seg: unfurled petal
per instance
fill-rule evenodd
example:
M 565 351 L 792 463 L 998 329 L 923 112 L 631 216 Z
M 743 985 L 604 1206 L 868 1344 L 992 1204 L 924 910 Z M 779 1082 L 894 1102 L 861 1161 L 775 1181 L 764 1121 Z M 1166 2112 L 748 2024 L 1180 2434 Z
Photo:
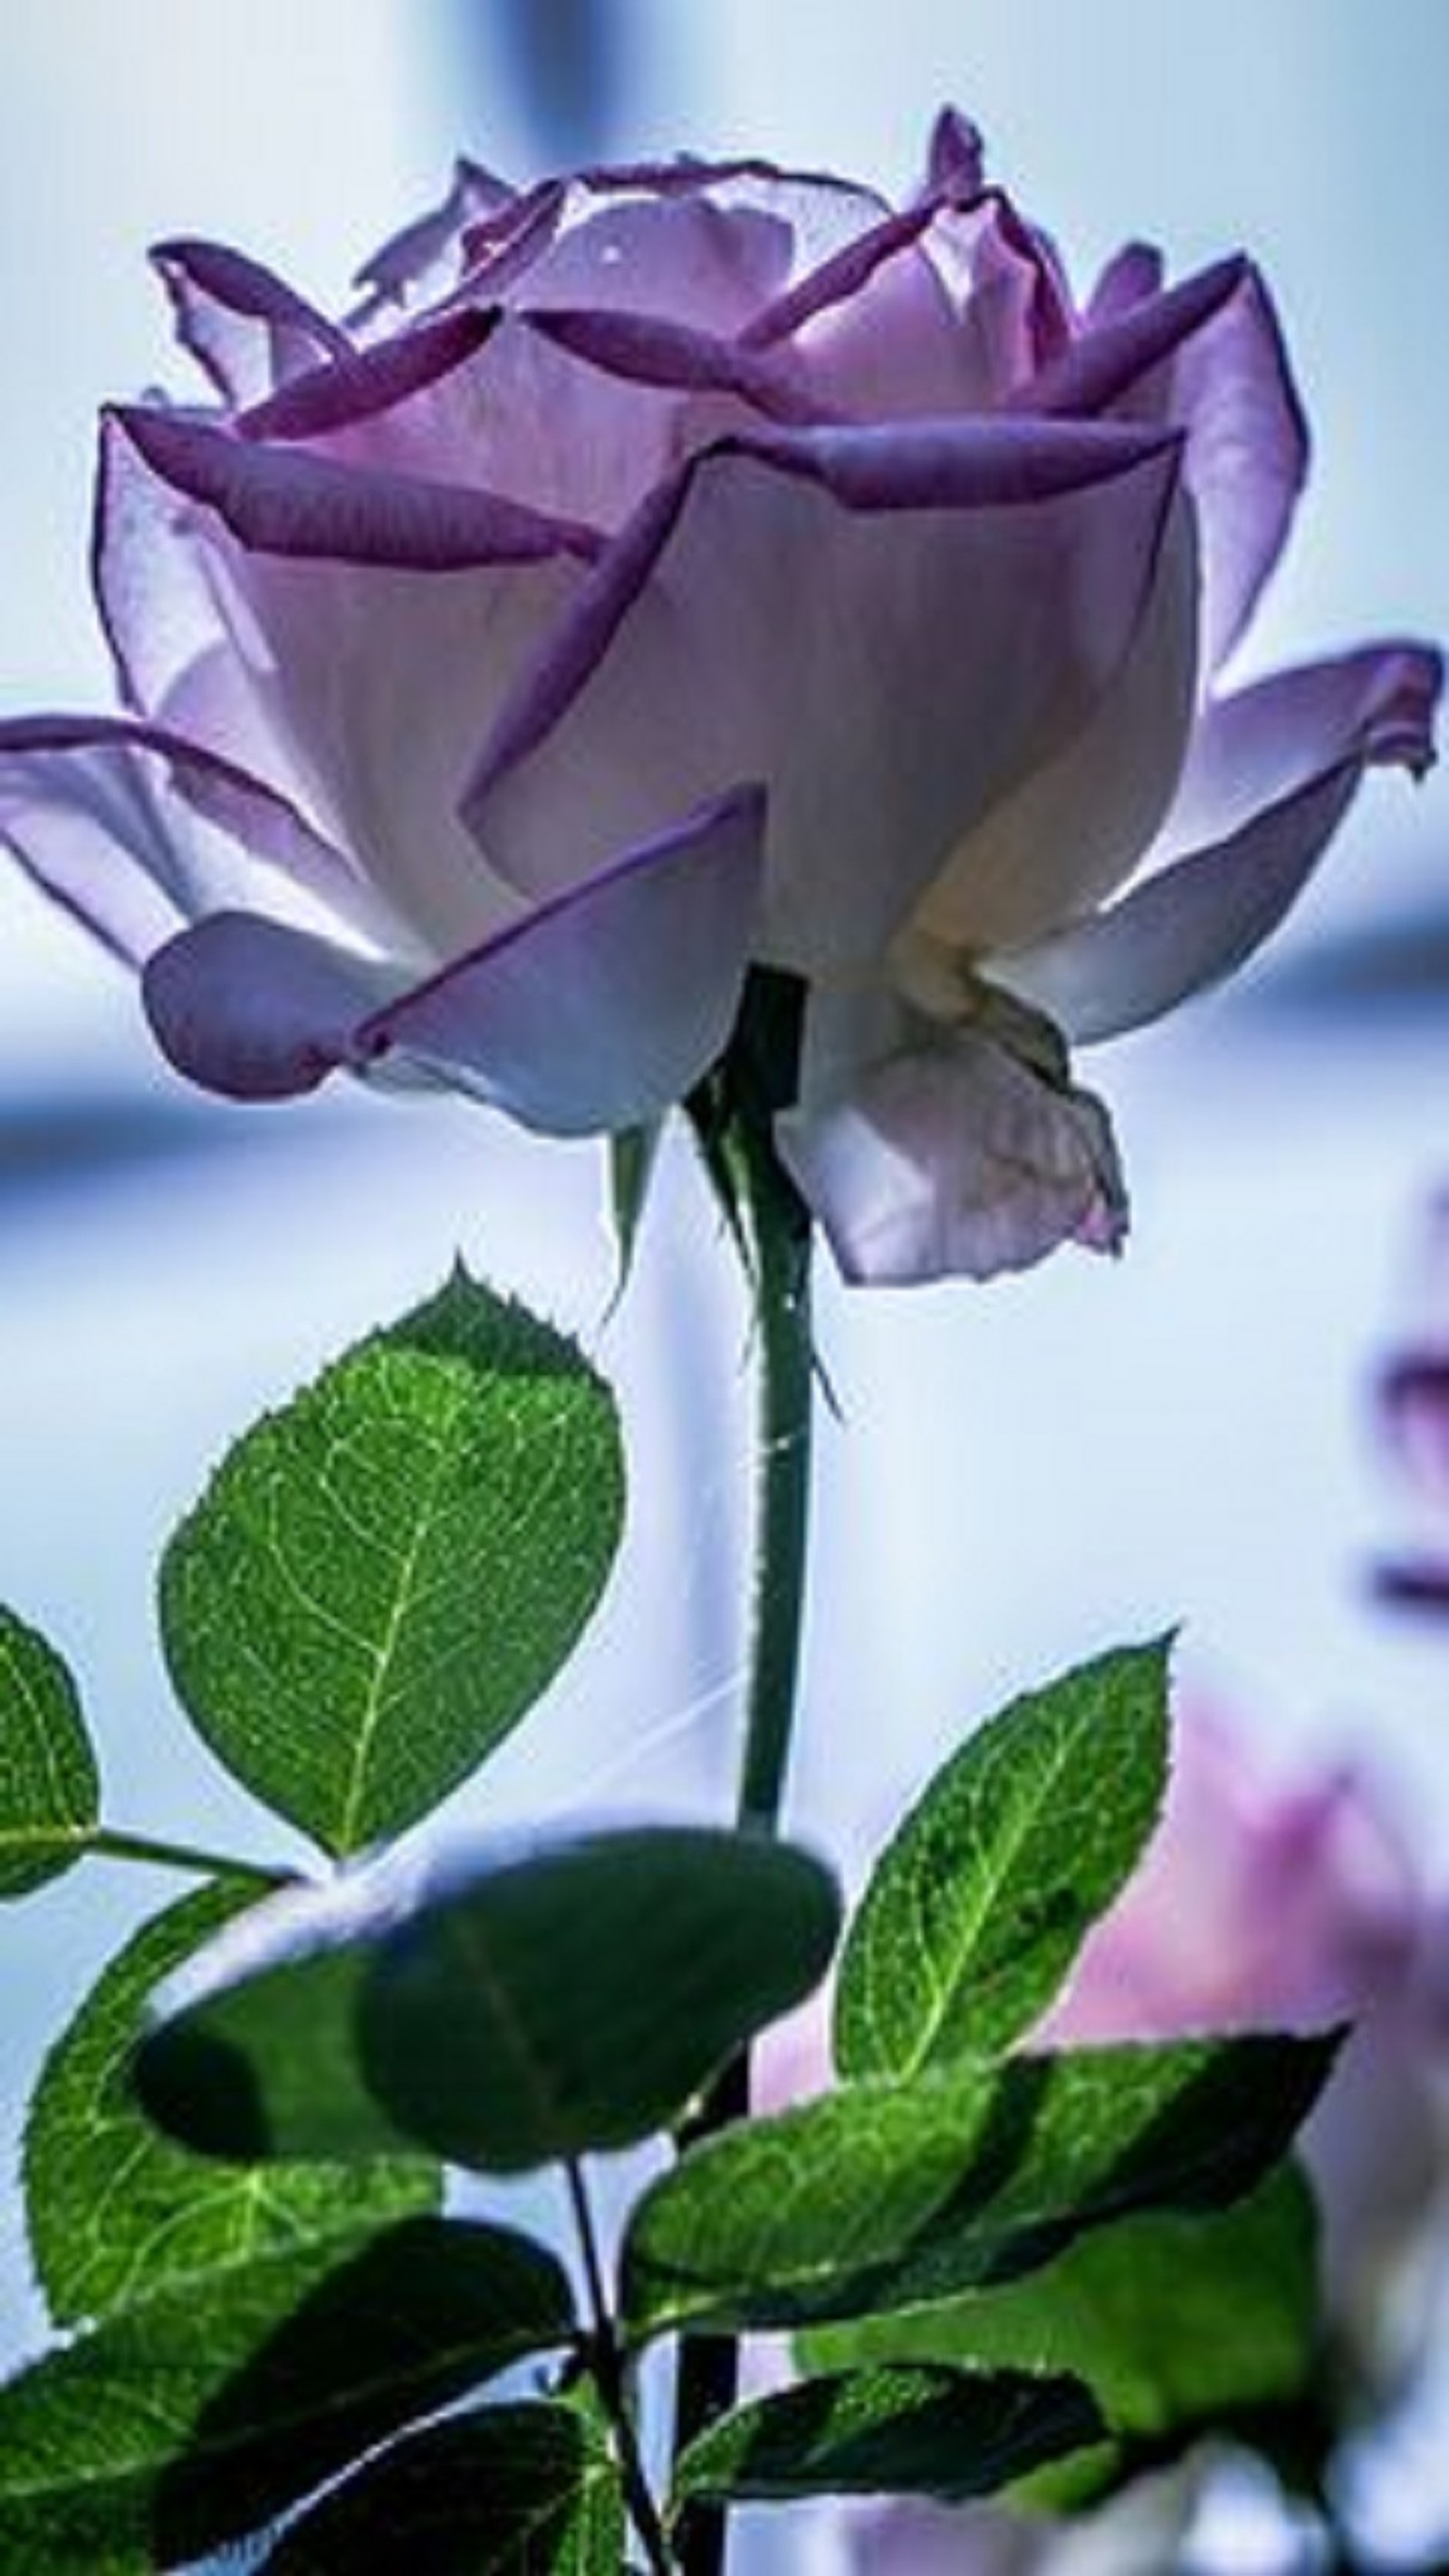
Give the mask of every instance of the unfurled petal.
M 690 1090 L 724 1046 L 740 1000 L 759 904 L 765 800 L 759 791 L 745 788 L 702 811 L 384 1009 L 357 1034 L 352 1053 L 360 1065 L 395 1055 L 482 1097 L 528 1126 L 564 1135 L 625 1129 L 660 1113 Z
M 1152 593 L 1122 668 L 1085 723 L 1055 760 L 1043 762 L 966 837 L 928 894 L 917 916 L 917 927 L 946 945 L 980 956 L 1014 946 L 1083 915 L 1129 877 L 1162 821 L 1176 790 L 1191 725 L 1196 681 L 1199 597 L 1194 515 L 1180 496 L 1157 565 Z
M 346 335 L 265 267 L 233 249 L 199 240 L 178 239 L 158 245 L 151 255 L 173 306 L 179 339 L 204 369 L 226 402 L 235 405 L 256 401 L 325 354 L 347 351 Z
M 543 660 L 501 718 L 467 808 L 490 860 L 537 898 L 558 884 L 561 853 L 596 863 L 742 775 L 771 780 L 765 961 L 811 975 L 870 963 L 968 829 L 1081 725 L 1130 650 L 1149 594 L 1175 476 L 1175 445 L 1121 429 L 968 423 L 725 441 L 646 507 L 604 560 Z
M 1090 1094 L 1061 1088 L 996 1040 L 974 1029 L 929 1032 L 919 1025 L 902 1031 L 899 1049 L 863 1067 L 851 1087 L 826 1105 L 789 1112 L 775 1124 L 781 1156 L 826 1232 L 843 1276 L 858 1283 L 908 1284 L 959 1274 L 980 1279 L 1031 1265 L 1068 1239 L 1115 1251 L 1124 1239 L 1127 1211 L 1107 1114 Z
M 310 933 L 246 912 L 214 913 L 167 944 L 152 957 L 143 976 L 143 999 L 153 1034 L 174 1067 L 199 1086 L 237 1100 L 289 1098 L 310 1091 L 347 1059 L 359 1026 L 400 980 L 397 967 L 380 965 Z
M 1090 326 L 1112 322 L 1132 307 L 1160 294 L 1164 284 L 1165 264 L 1161 251 L 1151 244 L 1129 242 L 1106 263 L 1088 299 L 1085 318 Z
M 990 959 L 991 978 L 1050 1017 L 1076 1043 L 1106 1038 L 1144 1024 L 1230 973 L 1275 930 L 1307 881 L 1370 763 L 1395 762 L 1419 771 L 1432 755 L 1431 719 L 1440 679 L 1438 658 L 1418 647 L 1386 646 L 1281 676 L 1226 702 L 1213 713 L 1156 857 L 1166 863 L 1112 908 L 1020 953 Z M 1216 825 L 1217 839 L 1197 839 Z

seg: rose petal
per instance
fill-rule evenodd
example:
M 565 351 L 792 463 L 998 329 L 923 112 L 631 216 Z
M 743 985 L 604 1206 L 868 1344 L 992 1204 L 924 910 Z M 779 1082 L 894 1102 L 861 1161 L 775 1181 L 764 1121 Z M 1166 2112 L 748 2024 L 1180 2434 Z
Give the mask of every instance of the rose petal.
M 1204 737 L 1154 857 L 1167 863 L 1110 909 L 1024 951 L 989 960 L 991 979 L 1045 1013 L 1077 1043 L 1106 1038 L 1150 1021 L 1235 969 L 1275 930 L 1310 876 L 1369 764 L 1390 762 L 1421 770 L 1432 754 L 1430 725 L 1441 676 L 1437 657 L 1421 648 L 1392 644 L 1278 676 L 1216 707 L 1200 731 Z
M 492 737 L 465 809 L 491 861 L 537 898 L 557 884 L 561 853 L 573 872 L 744 775 L 771 779 L 766 960 L 810 974 L 874 959 L 967 828 L 1083 722 L 1133 642 L 1175 478 L 1173 446 L 1119 430 L 970 422 L 900 430 L 822 432 L 724 442 L 652 499 L 607 557 Z
M 1082 727 L 1057 757 L 1029 770 L 1020 788 L 995 807 L 964 841 L 930 889 L 917 917 L 919 928 L 945 945 L 983 955 L 1020 944 L 1088 911 L 1129 876 L 1162 821 L 1177 787 L 1192 720 L 1197 672 L 1198 576 L 1193 512 L 1180 497 L 1158 559 L 1152 592 L 1121 669 Z
M 923 195 L 942 196 L 961 203 L 979 194 L 984 183 L 984 142 L 979 129 L 960 109 L 949 103 L 938 112 L 930 135 Z
M 945 1031 L 899 1015 L 897 1049 L 863 1065 L 849 1084 L 824 1106 L 792 1110 L 775 1122 L 781 1157 L 824 1228 L 843 1276 L 857 1283 L 906 1284 L 959 1275 L 980 1279 L 1031 1265 L 1069 1238 L 1101 1250 L 1117 1250 L 1125 1234 L 1125 1199 L 1106 1113 L 1092 1095 L 1058 1088 L 1012 1052 L 976 1030 Z
M 1100 325 L 1087 331 L 1066 354 L 1021 391 L 1018 400 L 1031 410 L 1080 417 L 1116 408 L 1137 417 L 1166 419 L 1187 432 L 1184 473 L 1203 522 L 1204 667 L 1218 668 L 1244 632 L 1259 595 L 1282 550 L 1307 470 L 1309 437 L 1271 300 L 1259 274 L 1243 259 L 1223 261 L 1161 294 L 1143 292 L 1155 254 L 1138 250 L 1098 289 Z
M 251 258 L 228 247 L 193 239 L 176 239 L 157 245 L 151 255 L 174 310 L 178 339 L 194 356 L 227 402 L 238 405 L 257 400 L 328 352 L 346 351 L 346 336 L 283 281 Z
M 455 814 L 463 788 L 501 699 L 578 581 L 578 554 L 594 540 L 498 498 L 352 468 L 296 449 L 259 446 L 189 423 L 143 414 L 124 421 L 157 484 L 153 508 L 172 507 L 171 541 L 195 590 L 208 590 L 230 636 L 229 668 L 260 696 L 278 745 L 273 769 L 299 782 L 296 802 L 412 932 L 415 952 L 439 958 L 475 945 L 521 911 L 517 895 L 491 875 Z
M 758 908 L 764 811 L 762 791 L 744 788 L 700 812 L 382 1010 L 355 1037 L 353 1057 L 363 1063 L 399 1052 L 409 1063 L 483 1097 L 529 1127 L 564 1136 L 630 1127 L 660 1113 L 690 1090 L 724 1046 L 738 1006 Z
M 320 840 L 286 801 L 235 764 L 160 728 L 117 718 L 52 716 L 0 722 L 0 832 L 37 881 L 131 963 L 139 962 L 183 920 L 239 900 L 290 918 L 337 919 L 375 938 L 386 934 L 379 907 L 336 851 Z
M 400 981 L 398 967 L 364 958 L 310 933 L 246 912 L 221 912 L 180 933 L 149 960 L 143 976 L 143 1003 L 155 1037 L 175 1069 L 203 1088 L 236 1100 L 286 1099 L 310 1091 L 347 1060 L 358 1027 Z

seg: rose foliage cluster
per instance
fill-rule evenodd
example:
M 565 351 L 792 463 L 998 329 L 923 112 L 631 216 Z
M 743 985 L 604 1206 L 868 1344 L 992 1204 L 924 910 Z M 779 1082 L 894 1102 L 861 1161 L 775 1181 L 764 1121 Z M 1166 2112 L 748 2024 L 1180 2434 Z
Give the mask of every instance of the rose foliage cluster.
M 1167 1646 L 1107 1653 L 970 1733 L 889 1840 L 848 1920 L 831 1869 L 798 1842 L 677 1824 L 484 1839 L 425 1854 L 400 1839 L 509 1738 L 572 1650 L 606 1582 L 621 1532 L 621 1437 L 610 1390 L 570 1343 L 459 1274 L 432 1302 L 357 1348 L 241 1438 L 165 1549 L 158 1586 L 166 1661 L 186 1719 L 272 1822 L 302 1836 L 302 1862 L 179 1851 L 111 1822 L 79 1693 L 57 1651 L 11 1612 L 0 1613 L 0 1896 L 27 1896 L 88 1855 L 170 1861 L 204 1880 L 127 1943 L 49 2055 L 26 2122 L 25 2213 L 37 2278 L 62 2341 L 0 2386 L 0 2559 L 29 2576 L 145 2576 L 250 2535 L 275 2576 L 401 2563 L 614 2576 L 640 2554 L 654 2576 L 721 2563 L 696 2543 L 730 2505 L 873 2493 L 957 2503 L 1029 2483 L 1059 2506 L 1111 2494 L 1144 2463 L 1176 2455 L 1227 2408 L 1294 2407 L 1317 2361 L 1310 2209 L 1287 2150 L 1335 2062 L 1332 2030 L 1052 2045 L 1032 2034 L 1152 1834 L 1168 1772 Z M 831 2075 L 811 2099 L 697 2133 L 698 2101 L 745 2041 L 816 1990 L 835 1956 Z M 796 2335 L 797 2376 L 686 2431 L 658 2479 L 659 2356 L 758 2333 Z M 655 2142 L 615 2183 L 621 2234 L 608 2245 L 591 2214 L 593 2160 Z M 448 2169 L 474 2176 L 472 2215 L 443 2205 Z M 498 2186 L 537 2175 L 526 2223 Z M 523 2398 L 491 2386 L 521 2361 L 536 2373 Z M 1190 2283 L 1193 2332 L 1174 2331 Z
M 1370 763 L 1427 764 L 1439 661 L 1422 646 L 1382 642 L 1235 689 L 1222 680 L 1285 540 L 1306 467 L 1306 431 L 1267 288 L 1236 256 L 1169 286 L 1157 253 L 1131 244 L 1085 292 L 985 169 L 974 129 L 943 114 L 917 198 L 897 211 L 867 187 L 745 160 L 590 170 L 519 191 L 464 165 L 446 202 L 376 254 L 340 322 L 237 252 L 177 239 L 155 256 L 205 397 L 122 404 L 102 428 L 94 575 L 124 711 L 15 720 L 0 728 L 0 831 L 37 877 L 143 973 L 147 1012 L 172 1062 L 212 1090 L 256 1099 L 305 1092 L 337 1067 L 395 1086 L 451 1085 L 551 1134 L 633 1130 L 689 1097 L 726 1045 L 752 965 L 799 979 L 804 1029 L 775 1120 L 778 1149 L 850 1278 L 902 1281 L 1026 1265 L 1066 1240 L 1116 1248 L 1127 1214 L 1107 1113 L 1072 1077 L 1068 1053 L 1148 1022 L 1238 965 L 1292 904 Z

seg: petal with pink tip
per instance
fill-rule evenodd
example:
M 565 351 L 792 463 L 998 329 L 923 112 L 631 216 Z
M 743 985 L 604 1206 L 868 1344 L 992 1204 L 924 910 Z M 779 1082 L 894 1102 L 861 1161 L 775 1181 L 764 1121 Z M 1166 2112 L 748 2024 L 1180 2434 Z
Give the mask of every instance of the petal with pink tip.
M 360 1068 L 392 1058 L 487 1100 L 527 1126 L 561 1136 L 617 1130 L 651 1119 L 685 1096 L 723 1049 L 739 1004 L 759 903 L 764 800 L 758 788 L 734 792 L 621 859 L 483 948 L 392 1002 L 356 1033 L 351 1055 Z
M 1015 1053 L 977 1030 L 931 1030 L 902 1016 L 896 1050 L 861 1065 L 851 1082 L 821 1106 L 793 1110 L 775 1122 L 781 1156 L 827 1234 L 843 1276 L 856 1284 L 909 1284 L 960 1275 L 981 1279 L 1030 1266 L 1070 1239 L 1101 1251 L 1121 1248 L 1126 1220 L 1121 1178 L 1106 1112 L 1090 1094 L 1058 1087 Z
M 502 715 L 465 808 L 488 858 L 534 897 L 741 776 L 766 778 L 771 796 L 764 959 L 812 975 L 872 961 L 968 830 L 1079 728 L 1122 664 L 1144 612 L 1175 481 L 1176 443 L 1118 428 L 1010 421 L 760 436 L 721 443 L 650 501 L 603 561 L 537 667 Z
M 1432 716 L 1441 681 L 1439 657 L 1420 647 L 1391 644 L 1279 675 L 1214 707 L 1154 855 L 1160 866 L 1113 907 L 1027 949 L 988 960 L 990 978 L 1047 1015 L 1076 1043 L 1105 1039 L 1148 1022 L 1232 972 L 1273 933 L 1305 885 L 1370 764 L 1391 763 L 1421 771 L 1432 757 Z

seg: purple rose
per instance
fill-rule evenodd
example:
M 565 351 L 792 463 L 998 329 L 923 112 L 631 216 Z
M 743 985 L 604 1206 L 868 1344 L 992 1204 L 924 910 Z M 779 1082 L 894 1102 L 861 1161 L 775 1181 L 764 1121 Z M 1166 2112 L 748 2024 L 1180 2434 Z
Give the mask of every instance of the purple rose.
M 1117 1245 L 1125 1207 L 1107 1114 L 1070 1076 L 1067 1050 L 1146 1022 L 1235 967 L 1282 918 L 1371 762 L 1427 764 L 1439 661 L 1412 643 L 1375 645 L 1223 695 L 1217 683 L 1283 543 L 1305 465 L 1305 433 L 1266 289 L 1241 258 L 1166 288 L 1157 254 L 1133 245 L 1079 298 L 1051 246 L 983 176 L 977 136 L 945 114 L 919 199 L 898 213 L 865 188 L 740 160 L 589 171 L 519 192 L 464 166 L 447 201 L 376 255 L 342 324 L 233 251 L 181 240 L 156 253 L 183 341 L 210 381 L 206 400 L 118 407 L 102 429 L 95 574 L 125 712 L 0 726 L 0 830 L 37 878 L 143 972 L 147 1012 L 171 1061 L 212 1090 L 253 1098 L 303 1092 L 339 1066 L 376 1081 L 459 1087 L 550 1133 L 609 1131 L 652 1116 L 686 1094 L 724 1045 L 752 962 L 804 979 L 800 1095 L 778 1120 L 779 1146 L 851 1278 L 911 1279 L 1024 1265 L 1065 1239 Z

